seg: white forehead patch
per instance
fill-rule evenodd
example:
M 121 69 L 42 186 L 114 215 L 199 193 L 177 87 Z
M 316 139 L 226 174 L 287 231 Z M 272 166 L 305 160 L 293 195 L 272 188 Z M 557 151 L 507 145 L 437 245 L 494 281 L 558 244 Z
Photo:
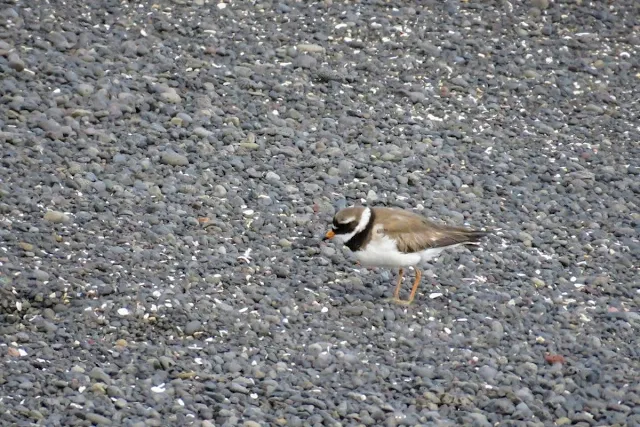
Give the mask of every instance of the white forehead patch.
M 356 219 L 356 217 L 352 216 L 343 220 L 337 221 L 341 224 L 347 224 L 355 221 Z

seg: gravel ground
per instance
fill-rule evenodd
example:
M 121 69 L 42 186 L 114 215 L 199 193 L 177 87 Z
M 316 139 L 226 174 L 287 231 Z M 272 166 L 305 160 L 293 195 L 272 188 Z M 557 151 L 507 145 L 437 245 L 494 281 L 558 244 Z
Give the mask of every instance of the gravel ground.
M 207 1 L 103 2 L 2 0 L 0 4 L 0 420 L 3 425 L 248 426 L 636 426 L 640 425 L 639 271 L 640 139 L 640 11 L 636 0 L 426 1 L 214 2 Z M 358 269 L 347 250 L 319 242 L 337 208 L 355 202 L 415 209 L 445 222 L 498 229 L 480 251 L 453 250 L 429 266 L 415 303 L 408 308 L 386 302 L 393 289 L 394 271 Z

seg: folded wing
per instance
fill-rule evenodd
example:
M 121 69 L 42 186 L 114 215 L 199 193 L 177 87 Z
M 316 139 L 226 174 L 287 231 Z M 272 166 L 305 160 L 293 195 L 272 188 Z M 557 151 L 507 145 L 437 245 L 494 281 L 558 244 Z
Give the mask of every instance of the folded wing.
M 462 244 L 470 244 L 475 243 L 488 234 L 487 232 L 438 224 L 432 222 L 420 215 L 405 211 L 399 211 L 382 208 L 378 215 L 387 217 L 380 232 L 396 241 L 398 250 L 404 253 L 418 252 L 432 248 L 439 248 Z

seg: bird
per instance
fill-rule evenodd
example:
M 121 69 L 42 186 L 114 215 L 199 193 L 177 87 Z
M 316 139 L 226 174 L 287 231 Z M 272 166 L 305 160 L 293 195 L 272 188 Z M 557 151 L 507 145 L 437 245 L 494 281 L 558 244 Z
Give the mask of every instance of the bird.
M 344 244 L 353 252 L 359 264 L 366 267 L 375 267 L 398 268 L 398 277 L 392 301 L 406 306 L 412 303 L 420 283 L 422 272 L 418 266 L 436 257 L 444 250 L 462 245 L 478 245 L 483 237 L 487 236 L 490 232 L 435 223 L 420 214 L 399 208 L 354 206 L 341 209 L 334 215 L 331 228 L 322 239 Z M 405 268 L 413 266 L 416 274 L 409 298 L 405 301 L 399 298 Z

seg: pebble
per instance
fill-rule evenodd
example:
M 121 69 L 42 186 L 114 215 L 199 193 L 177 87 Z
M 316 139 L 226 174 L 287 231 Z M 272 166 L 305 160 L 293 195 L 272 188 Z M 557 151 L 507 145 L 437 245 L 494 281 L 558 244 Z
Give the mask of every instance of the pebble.
M 185 166 L 189 165 L 189 161 L 187 157 L 183 155 L 176 153 L 172 151 L 162 152 L 161 162 L 165 164 L 173 166 Z
M 170 104 L 180 104 L 182 103 L 182 99 L 175 89 L 170 89 L 165 92 L 160 93 L 160 98 L 161 100 Z
M 107 384 L 111 382 L 111 380 L 110 376 L 105 373 L 101 368 L 96 367 L 91 369 L 89 373 L 89 377 L 95 380 L 97 380 Z
M 315 68 L 317 64 L 317 59 L 312 56 L 304 54 L 300 55 L 298 55 L 294 60 L 294 66 L 305 69 L 310 69 Z
M 8 64 L 10 68 L 16 71 L 21 72 L 26 68 L 26 66 L 24 62 L 17 54 L 13 53 L 9 55 L 8 60 Z
M 92 423 L 96 425 L 112 425 L 112 421 L 111 419 L 101 415 L 95 413 L 89 412 L 84 415 L 85 418 Z
M 185 334 L 189 335 L 193 335 L 194 333 L 199 332 L 202 330 L 202 326 L 201 322 L 195 320 L 186 324 L 185 329 Z
M 478 374 L 486 381 L 492 383 L 498 373 L 498 372 L 495 368 L 485 365 L 479 368 Z
M 218 184 L 218 185 L 215 186 L 213 192 L 214 196 L 219 197 L 225 197 L 227 193 L 227 191 L 224 186 Z
M 81 83 L 76 88 L 76 90 L 80 95 L 85 97 L 90 95 L 94 93 L 94 88 L 93 86 L 89 84 Z
M 66 223 L 70 221 L 70 217 L 66 214 L 62 212 L 58 211 L 47 211 L 44 215 L 43 219 L 46 221 L 57 224 L 62 223 Z

